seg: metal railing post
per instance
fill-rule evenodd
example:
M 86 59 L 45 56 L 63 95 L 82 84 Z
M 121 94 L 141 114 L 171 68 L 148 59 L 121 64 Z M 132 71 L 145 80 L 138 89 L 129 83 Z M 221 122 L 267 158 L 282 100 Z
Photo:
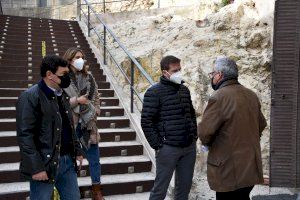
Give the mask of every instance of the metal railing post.
M 77 0 L 77 17 L 78 21 L 81 21 L 81 0 Z
M 103 0 L 103 13 L 105 13 L 106 5 L 106 4 L 105 0 Z
M 131 88 L 130 86 L 131 91 L 130 89 L 131 93 L 131 97 L 130 108 L 132 114 L 134 112 L 133 108 L 134 102 L 134 63 L 131 59 L 131 82 L 130 84 Z
M 91 31 L 90 26 L 90 7 L 88 4 L 88 25 L 87 23 L 88 27 L 88 37 L 90 37 L 90 29 Z
M 107 27 L 103 26 L 104 27 L 103 34 L 104 41 L 102 42 L 104 42 L 103 45 L 104 43 L 103 48 L 103 60 L 104 58 L 103 62 L 105 66 L 107 64 L 106 59 L 106 42 L 107 44 L 106 37 L 106 28 Z M 105 2 L 106 4 L 105 0 L 103 0 L 103 13 L 105 13 L 106 6 Z
M 0 1 L 0 15 L 3 15 L 2 5 L 1 0 Z
M 104 39 L 103 44 L 103 60 L 104 58 L 103 62 L 105 66 L 107 64 L 106 57 L 106 43 L 107 45 L 106 36 L 106 28 L 104 25 L 103 41 Z

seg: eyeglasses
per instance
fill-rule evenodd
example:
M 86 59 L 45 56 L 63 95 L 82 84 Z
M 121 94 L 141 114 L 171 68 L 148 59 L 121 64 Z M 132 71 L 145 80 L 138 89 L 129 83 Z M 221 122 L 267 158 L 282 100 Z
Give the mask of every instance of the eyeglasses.
M 208 72 L 208 76 L 211 78 L 218 72 L 213 71 L 209 73 Z
M 208 73 L 208 75 L 210 78 L 214 77 L 217 73 L 221 73 L 218 71 L 215 71 Z

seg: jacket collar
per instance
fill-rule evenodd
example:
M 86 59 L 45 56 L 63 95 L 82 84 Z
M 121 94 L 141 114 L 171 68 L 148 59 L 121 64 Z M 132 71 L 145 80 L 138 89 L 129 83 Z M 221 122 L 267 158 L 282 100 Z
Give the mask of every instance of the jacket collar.
M 177 84 L 171 81 L 167 78 L 165 76 L 161 76 L 160 79 L 160 83 L 165 85 L 169 85 L 175 87 L 175 88 L 179 88 L 182 84 Z M 182 83 L 184 83 L 183 81 Z
M 220 89 L 227 86 L 236 84 L 240 84 L 237 79 L 228 79 L 223 81 L 222 81 L 218 88 L 219 89 Z
M 43 79 L 41 79 L 38 84 L 39 87 L 44 93 L 47 97 L 47 98 L 52 99 L 56 96 L 53 90 L 48 87 Z

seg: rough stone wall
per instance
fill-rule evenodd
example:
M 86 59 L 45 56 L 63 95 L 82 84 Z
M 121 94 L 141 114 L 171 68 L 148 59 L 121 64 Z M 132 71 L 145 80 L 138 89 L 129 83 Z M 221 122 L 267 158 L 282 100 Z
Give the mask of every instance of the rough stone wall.
M 134 19 L 124 20 L 110 24 L 110 26 L 122 42 L 129 50 L 141 63 L 148 73 L 157 81 L 160 75 L 159 62 L 162 57 L 166 55 L 174 55 L 182 59 L 182 66 L 185 82 L 191 91 L 193 103 L 200 121 L 209 96 L 212 92 L 210 85 L 210 81 L 207 75 L 211 70 L 215 58 L 220 55 L 224 55 L 228 56 L 236 61 L 239 67 L 239 71 L 240 75 L 239 80 L 242 84 L 256 92 L 262 103 L 262 110 L 269 124 L 270 114 L 271 74 L 272 48 L 273 20 L 274 4 L 275 0 L 270 1 L 258 0 L 236 0 L 233 4 L 223 7 L 216 1 L 207 1 L 207 4 L 199 4 L 194 8 L 199 11 L 198 20 L 185 18 L 179 15 L 175 15 L 167 12 L 156 16 L 138 16 Z M 199 191 L 203 185 L 203 180 L 205 179 L 206 161 L 206 155 L 198 150 L 197 161 L 191 199 L 199 199 Z M 261 139 L 264 173 L 268 176 L 269 164 L 269 125 L 265 130 Z M 116 60 L 122 65 L 127 74 L 129 73 L 130 63 L 116 43 L 109 43 Z M 122 75 L 117 69 L 112 67 L 115 75 L 123 86 L 125 91 L 130 90 Z M 139 77 L 137 87 L 139 91 L 144 92 L 149 85 Z M 140 76 L 137 72 L 135 76 Z
M 108 0 L 105 6 L 105 11 L 108 12 L 117 12 L 130 11 L 144 9 L 149 9 L 154 5 L 154 1 L 156 0 L 127 0 L 129 1 L 124 0 L 119 2 L 108 3 L 110 2 Z M 97 5 L 95 4 L 93 5 L 98 11 L 103 12 L 103 6 L 102 1 L 96 0 L 89 0 L 90 3 L 100 3 Z

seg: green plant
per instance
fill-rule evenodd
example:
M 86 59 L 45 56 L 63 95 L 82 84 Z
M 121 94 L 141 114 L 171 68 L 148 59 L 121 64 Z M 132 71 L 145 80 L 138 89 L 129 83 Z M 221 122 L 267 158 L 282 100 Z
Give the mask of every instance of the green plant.
M 230 0 L 222 0 L 221 5 L 223 7 L 229 4 L 230 4 Z

